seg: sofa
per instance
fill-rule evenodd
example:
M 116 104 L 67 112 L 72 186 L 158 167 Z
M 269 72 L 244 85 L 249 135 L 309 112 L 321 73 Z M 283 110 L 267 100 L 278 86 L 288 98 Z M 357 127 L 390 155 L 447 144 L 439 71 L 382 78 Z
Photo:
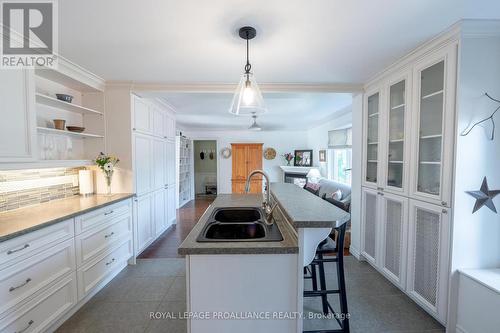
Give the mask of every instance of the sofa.
M 350 212 L 351 196 L 351 189 L 350 185 L 348 185 L 324 178 L 322 178 L 316 183 L 306 183 L 304 189 L 318 196 L 340 208 Z M 351 224 L 349 220 L 347 227 L 344 243 L 344 248 L 349 248 L 351 240 L 351 229 L 350 231 Z M 329 199 L 332 193 L 337 192 L 339 189 L 341 193 L 341 197 L 340 200 Z

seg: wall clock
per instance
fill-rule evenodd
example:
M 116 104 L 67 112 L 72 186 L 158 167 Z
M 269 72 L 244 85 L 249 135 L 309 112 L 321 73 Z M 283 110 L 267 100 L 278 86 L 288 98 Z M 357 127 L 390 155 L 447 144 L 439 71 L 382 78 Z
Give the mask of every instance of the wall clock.
M 264 151 L 264 158 L 267 160 L 271 160 L 275 159 L 276 155 L 276 150 L 272 148 L 266 148 Z
M 221 156 L 225 159 L 229 159 L 227 158 L 231 157 L 231 153 L 232 153 L 230 148 L 226 147 L 221 150 Z

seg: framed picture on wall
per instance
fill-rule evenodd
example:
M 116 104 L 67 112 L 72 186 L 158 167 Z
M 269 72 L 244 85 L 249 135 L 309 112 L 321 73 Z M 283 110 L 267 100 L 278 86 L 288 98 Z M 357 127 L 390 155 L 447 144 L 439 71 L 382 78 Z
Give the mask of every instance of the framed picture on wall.
M 319 150 L 319 162 L 326 162 L 326 150 Z
M 312 162 L 313 156 L 312 157 L 313 151 L 314 150 L 295 150 L 294 153 L 295 156 L 294 161 L 294 166 L 301 166 L 308 167 L 312 166 Z

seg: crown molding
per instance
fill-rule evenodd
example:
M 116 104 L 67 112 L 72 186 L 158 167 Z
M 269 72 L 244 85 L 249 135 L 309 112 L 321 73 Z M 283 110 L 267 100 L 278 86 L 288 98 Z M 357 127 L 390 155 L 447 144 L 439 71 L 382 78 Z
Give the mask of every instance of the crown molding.
M 137 92 L 175 92 L 198 93 L 232 93 L 237 89 L 237 84 L 229 83 L 145 83 L 133 82 L 132 89 Z M 287 92 L 334 93 L 355 93 L 363 91 L 363 84 L 329 83 L 261 83 L 259 86 L 261 91 L 269 93 Z

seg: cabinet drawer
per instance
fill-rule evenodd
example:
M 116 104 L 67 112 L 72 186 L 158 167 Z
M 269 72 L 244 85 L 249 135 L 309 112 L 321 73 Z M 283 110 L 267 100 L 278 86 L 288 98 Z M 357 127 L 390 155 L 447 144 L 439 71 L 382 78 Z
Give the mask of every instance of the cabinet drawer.
M 0 304 L 0 316 L 7 310 L 32 295 L 38 291 L 64 275 L 76 269 L 75 258 L 74 244 L 72 239 L 66 241 L 28 258 L 0 271 L 0 298 L 2 301 Z
M 16 260 L 16 262 L 25 258 L 30 255 L 40 252 L 56 243 L 72 238 L 74 235 L 74 219 L 70 219 L 26 234 L 4 242 L 0 243 L 0 270 L 4 268 L 10 264 L 12 260 Z
M 77 271 L 78 277 L 78 296 L 80 300 L 87 295 L 90 291 L 132 256 L 132 239 L 128 239 L 123 242 L 117 244 L 120 244 L 108 254 L 100 257 L 96 260 L 86 265 Z
M 76 241 L 77 265 L 80 266 L 86 263 L 101 253 L 110 249 L 117 240 L 122 239 L 127 235 L 131 235 L 132 231 L 132 218 L 130 214 L 119 216 L 112 220 L 107 224 L 90 230 L 77 236 Z
M 43 332 L 67 311 L 76 304 L 76 276 L 74 272 L 61 280 L 29 302 L 21 307 L 4 319 L 0 320 L 0 331 L 5 333 L 38 332 Z
M 131 199 L 126 199 L 128 200 L 121 201 L 93 211 L 76 217 L 75 220 L 75 231 L 77 235 L 97 226 L 108 223 L 113 218 L 126 213 L 131 213 Z

